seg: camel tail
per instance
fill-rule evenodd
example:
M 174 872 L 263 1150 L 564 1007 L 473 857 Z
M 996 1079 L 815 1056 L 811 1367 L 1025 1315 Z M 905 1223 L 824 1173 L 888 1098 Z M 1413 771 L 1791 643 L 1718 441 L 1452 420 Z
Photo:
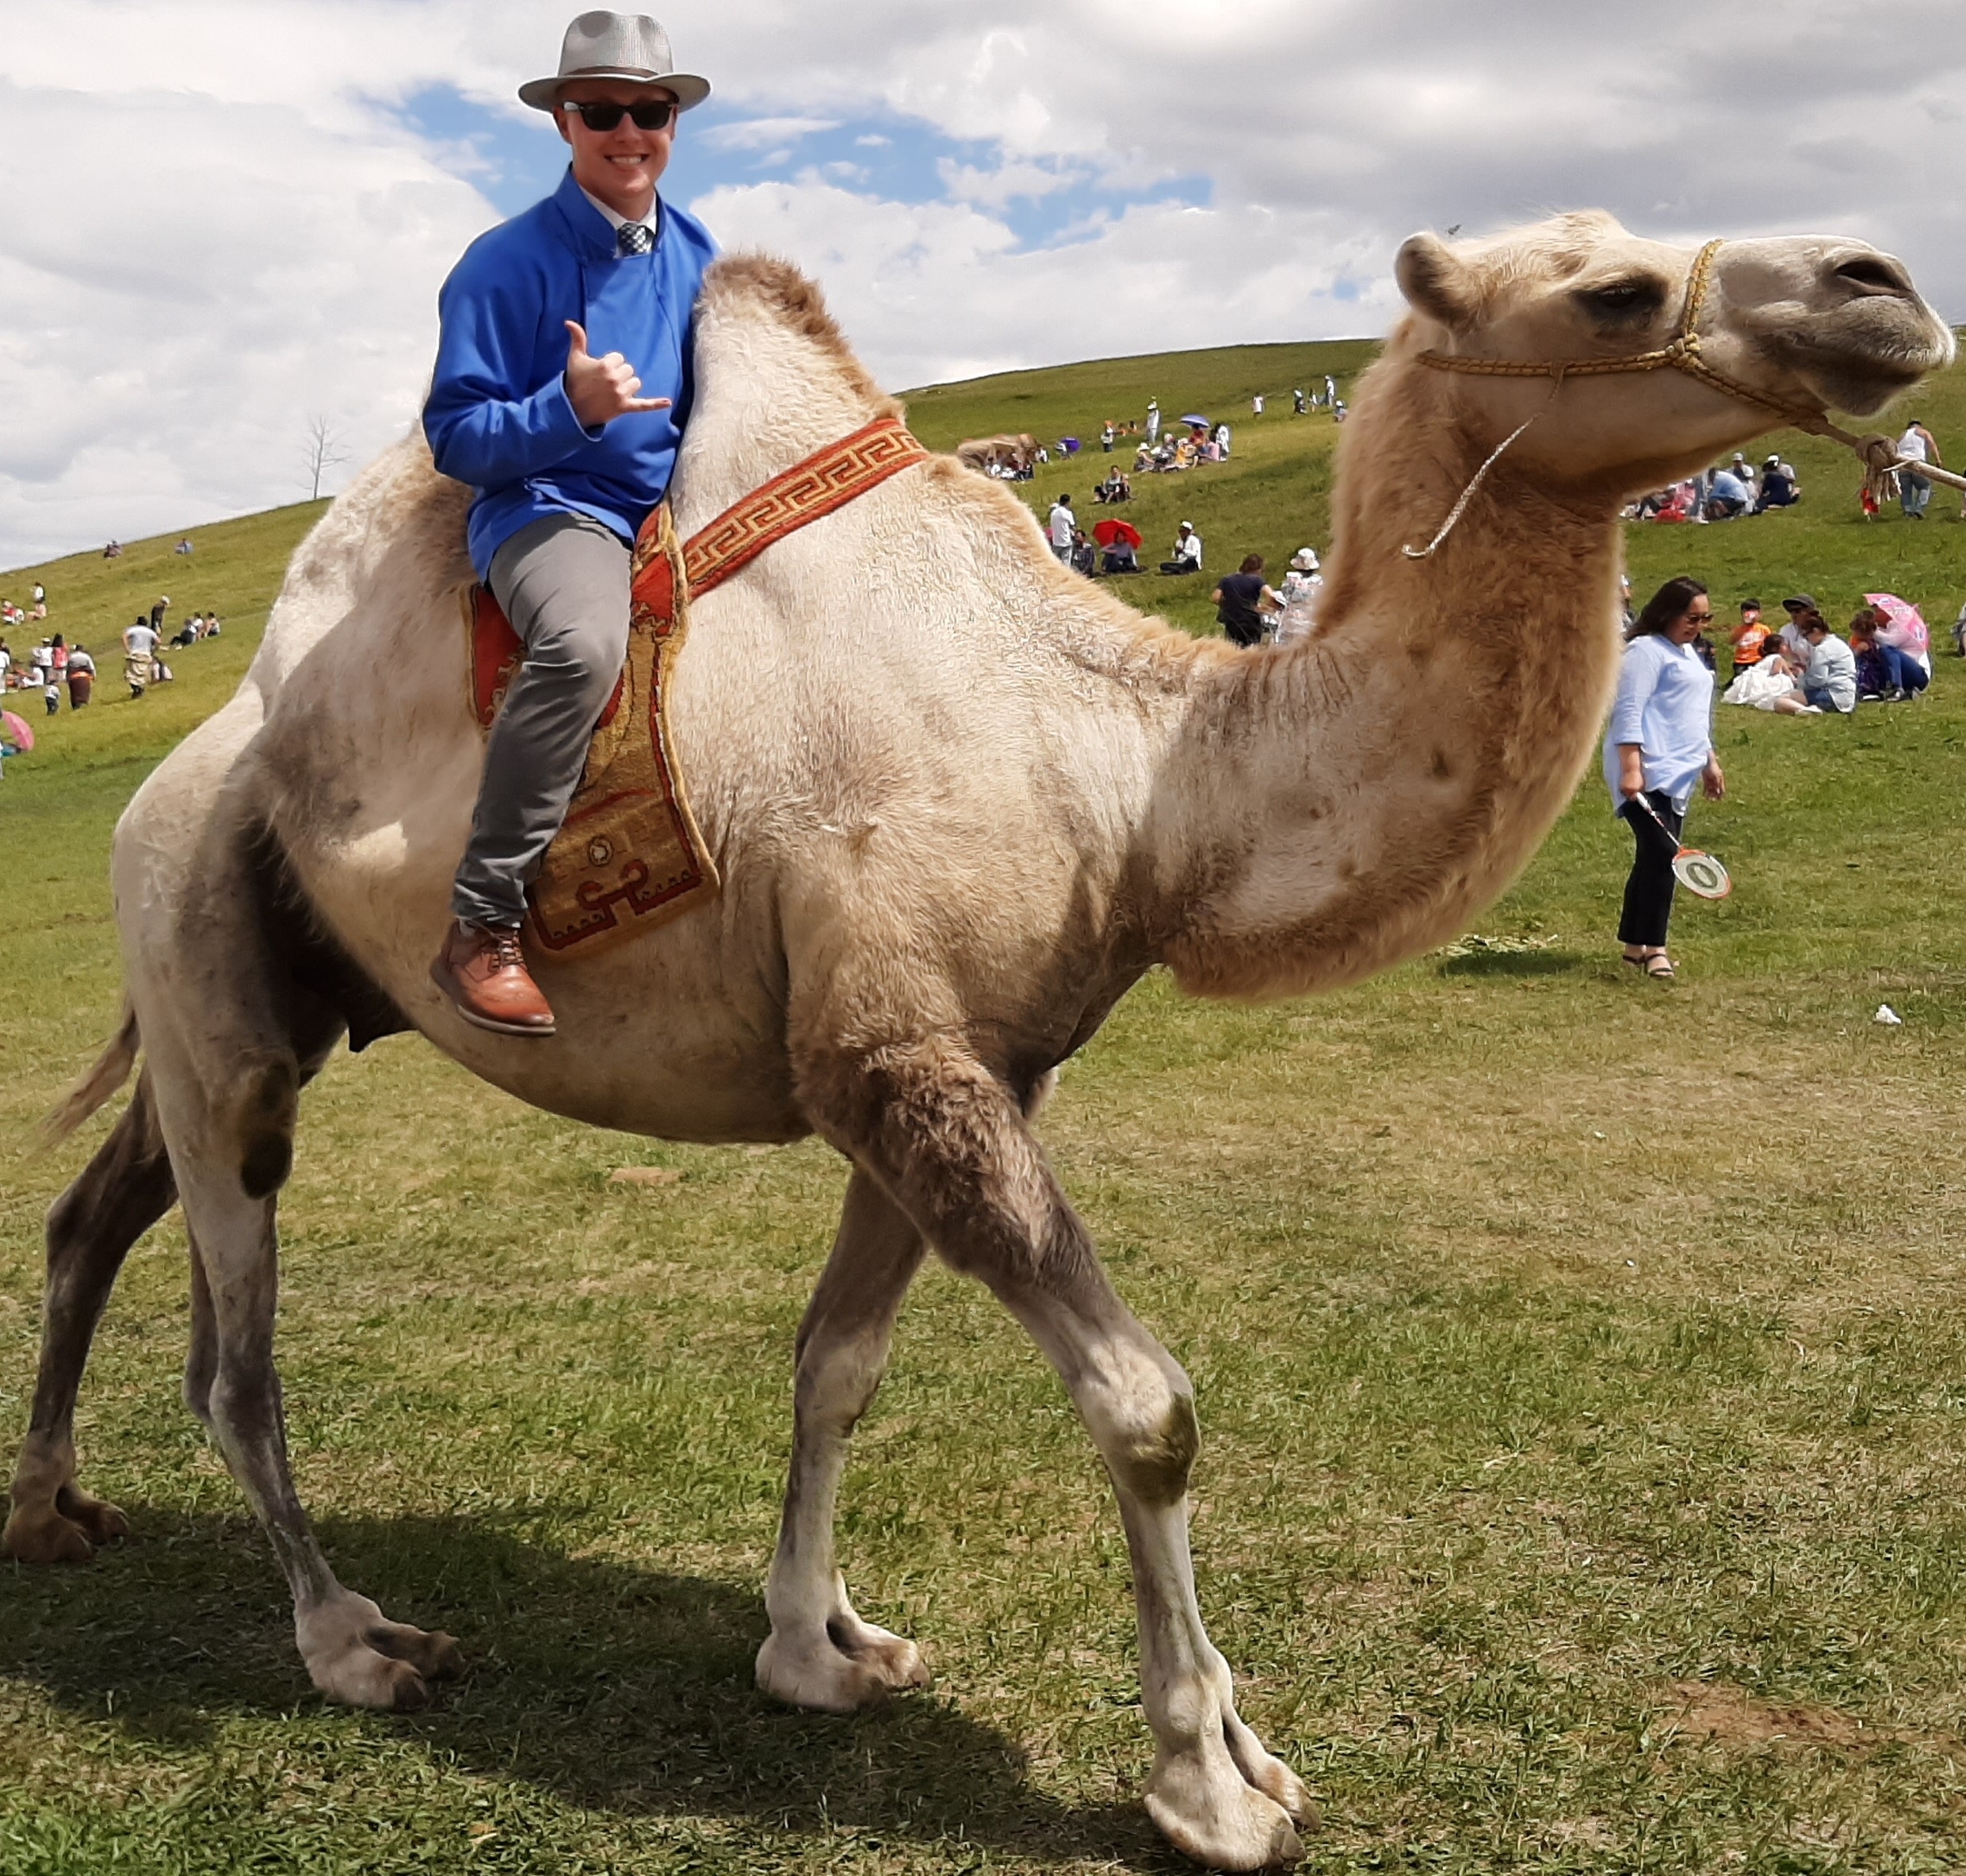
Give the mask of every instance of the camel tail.
M 118 1091 L 134 1069 L 140 1040 L 136 1014 L 127 995 L 124 1000 L 122 1021 L 114 1037 L 107 1043 L 94 1065 L 43 1122 L 43 1144 L 52 1146 L 67 1138 Z

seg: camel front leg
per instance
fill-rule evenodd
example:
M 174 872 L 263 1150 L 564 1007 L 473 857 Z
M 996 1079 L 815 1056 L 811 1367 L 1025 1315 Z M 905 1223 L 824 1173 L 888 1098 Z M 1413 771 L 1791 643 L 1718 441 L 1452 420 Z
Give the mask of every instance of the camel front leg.
M 918 1230 L 865 1171 L 855 1168 L 834 1246 L 802 1324 L 797 1344 L 793 1450 L 779 1540 L 765 1593 L 772 1630 L 757 1659 L 760 1689 L 797 1707 L 844 1714 L 883 1698 L 895 1689 L 927 1684 L 928 1675 L 914 1644 L 863 1621 L 853 1609 L 834 1559 L 835 1501 L 852 1430 L 870 1404 L 883 1377 L 896 1316 L 926 1249 Z
M 836 1124 L 949 1263 L 987 1283 L 1030 1333 L 1059 1374 L 1110 1473 L 1128 1542 L 1140 1627 L 1143 1707 L 1158 1745 L 1145 1801 L 1155 1822 L 1179 1849 L 1216 1869 L 1256 1870 L 1302 1855 L 1295 1824 L 1315 1816 L 1302 1782 L 1268 1752 L 1236 1712 L 1231 1671 L 1206 1634 L 1196 1595 L 1188 1537 L 1188 1482 L 1200 1441 L 1191 1387 L 1185 1374 L 1117 1297 L 1010 1092 L 982 1065 L 944 1043 L 925 1041 L 914 1049 L 891 1049 L 832 1091 Z

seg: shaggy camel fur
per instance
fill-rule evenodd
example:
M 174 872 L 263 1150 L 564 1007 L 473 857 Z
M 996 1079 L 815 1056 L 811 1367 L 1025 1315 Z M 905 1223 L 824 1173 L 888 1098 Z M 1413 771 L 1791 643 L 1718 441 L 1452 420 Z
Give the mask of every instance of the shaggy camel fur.
M 145 1058 L 132 1102 L 50 1217 L 45 1347 L 4 1546 L 18 1558 L 82 1558 L 126 1521 L 75 1484 L 71 1411 L 91 1332 L 128 1246 L 178 1198 L 193 1242 L 193 1335 L 184 1391 L 266 1526 L 292 1588 L 300 1654 L 330 1698 L 374 1708 L 412 1706 L 459 1661 L 451 1638 L 399 1626 L 335 1580 L 293 1490 L 273 1361 L 277 1194 L 289 1169 L 300 1091 L 335 1046 L 410 1026 L 486 1079 L 562 1114 L 674 1139 L 782 1142 L 817 1131 L 851 1162 L 840 1231 L 797 1340 L 791 1466 L 758 1681 L 798 1706 L 842 1711 L 924 1679 L 915 1646 L 861 1619 L 834 1566 L 834 1506 L 849 1433 L 879 1384 L 901 1299 L 929 1249 L 990 1286 L 1053 1362 L 1109 1469 L 1132 1557 L 1145 1711 L 1158 1746 L 1145 1801 L 1170 1840 L 1204 1863 L 1245 1870 L 1295 1855 L 1306 1791 L 1237 1715 L 1230 1669 L 1204 1632 L 1189 1558 L 1186 1491 L 1199 1437 L 1188 1377 L 1114 1293 L 1029 1124 L 1052 1074 L 1156 961 L 1195 992 L 1274 998 L 1351 982 L 1451 937 L 1514 877 L 1575 789 L 1613 682 L 1619 499 L 1684 476 L 1766 426 L 1763 411 L 1673 372 L 1549 384 L 1418 369 L 1423 346 L 1516 360 L 1608 357 L 1656 346 L 1673 328 L 1691 256 L 1582 215 L 1456 252 L 1422 237 L 1401 250 L 1399 277 L 1414 309 L 1361 385 L 1346 432 L 1321 630 L 1300 647 L 1245 653 L 1143 620 L 1056 562 L 1014 497 L 943 458 L 910 470 L 778 546 L 699 605 L 674 682 L 674 736 L 727 889 L 719 902 L 597 960 L 540 967 L 559 1021 L 555 1039 L 510 1040 L 464 1025 L 427 982 L 483 761 L 463 674 L 464 490 L 436 476 L 420 441 L 391 450 L 343 495 L 299 551 L 242 689 L 143 785 L 119 825 L 113 868 L 130 1007 L 122 1032 L 61 1118 L 74 1125 Z M 888 408 L 803 280 L 781 264 L 740 258 L 712 272 L 699 313 L 698 399 L 675 491 L 685 534 L 774 473 Z M 1870 410 L 1950 356 L 1951 338 L 1893 262 L 1850 240 L 1730 243 L 1708 300 L 1707 356 L 1789 404 Z M 1412 560 L 1499 437 L 1540 411 L 1433 559 Z

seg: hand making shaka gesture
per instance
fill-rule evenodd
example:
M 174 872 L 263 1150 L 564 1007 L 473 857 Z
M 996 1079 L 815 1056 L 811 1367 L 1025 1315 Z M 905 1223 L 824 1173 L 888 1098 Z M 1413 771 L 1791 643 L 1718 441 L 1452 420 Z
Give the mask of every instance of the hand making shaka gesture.
M 585 328 L 571 319 L 563 322 L 571 338 L 565 380 L 567 397 L 577 417 L 586 429 L 596 429 L 620 415 L 670 408 L 674 400 L 668 398 L 644 399 L 639 396 L 642 380 L 620 351 L 610 351 L 597 359 L 590 353 Z

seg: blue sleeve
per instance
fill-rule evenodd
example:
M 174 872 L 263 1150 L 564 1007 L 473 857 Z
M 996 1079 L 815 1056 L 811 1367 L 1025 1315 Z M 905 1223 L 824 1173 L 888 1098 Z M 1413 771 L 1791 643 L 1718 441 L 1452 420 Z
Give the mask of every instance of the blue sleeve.
M 1617 689 L 1610 715 L 1606 739 L 1610 745 L 1643 744 L 1642 724 L 1643 712 L 1656 686 L 1657 670 L 1645 640 L 1639 640 L 1628 648 L 1621 662 Z
M 536 264 L 496 265 L 479 243 L 468 251 L 439 294 L 441 328 L 437 364 L 422 420 L 439 472 L 481 490 L 511 485 L 550 468 L 602 434 L 582 427 L 565 392 L 563 372 L 555 370 L 542 386 L 531 384 L 537 336 L 545 312 L 545 281 Z

